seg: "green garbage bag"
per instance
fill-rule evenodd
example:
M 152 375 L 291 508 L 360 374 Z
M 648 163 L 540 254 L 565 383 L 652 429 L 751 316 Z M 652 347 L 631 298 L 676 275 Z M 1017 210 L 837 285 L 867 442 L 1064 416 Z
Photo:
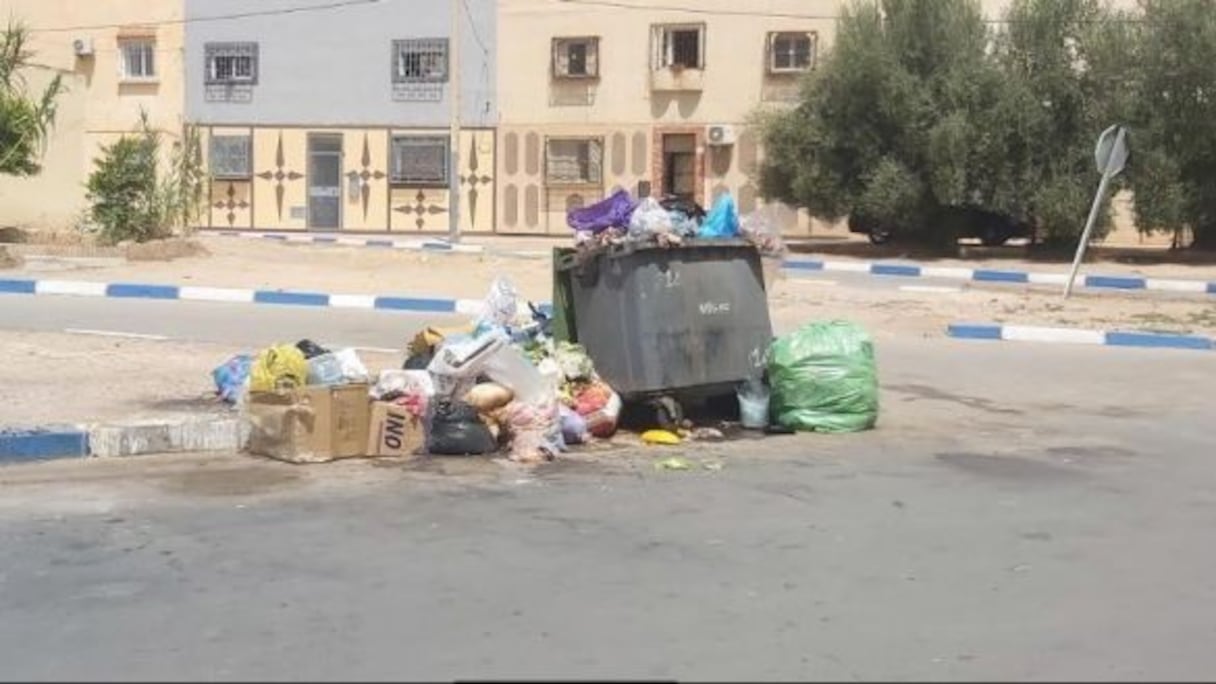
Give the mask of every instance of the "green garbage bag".
M 872 340 L 864 330 L 854 324 L 842 321 L 812 323 L 773 343 L 769 366 L 769 375 L 772 392 L 772 416 L 779 425 L 796 430 L 834 433 L 857 432 L 873 428 L 877 421 L 879 403 L 877 373 Z

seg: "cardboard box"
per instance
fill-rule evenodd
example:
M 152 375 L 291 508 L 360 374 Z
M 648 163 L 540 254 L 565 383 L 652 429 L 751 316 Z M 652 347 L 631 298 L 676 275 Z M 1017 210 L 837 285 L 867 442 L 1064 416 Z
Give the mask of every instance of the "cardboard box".
M 247 419 L 250 425 L 249 453 L 294 463 L 321 463 L 339 459 L 366 456 L 370 417 L 369 384 L 360 383 L 332 387 L 318 386 L 283 391 L 250 393 L 246 409 Z
M 414 455 L 424 444 L 425 436 L 422 421 L 415 417 L 404 407 L 385 402 L 374 402 L 371 407 L 370 428 L 367 437 L 366 450 L 369 456 L 388 457 L 406 457 Z

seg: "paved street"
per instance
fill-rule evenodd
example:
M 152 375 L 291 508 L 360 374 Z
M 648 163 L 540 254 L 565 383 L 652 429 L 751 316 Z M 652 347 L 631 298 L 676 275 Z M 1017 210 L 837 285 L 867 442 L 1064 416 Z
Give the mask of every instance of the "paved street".
M 885 410 L 880 430 L 858 436 L 781 438 L 679 450 L 720 470 L 657 472 L 648 453 L 629 450 L 588 455 L 529 474 L 478 461 L 437 461 L 421 467 L 360 463 L 297 469 L 236 455 L 41 465 L 0 469 L 0 657 L 7 679 L 520 678 L 528 677 L 1033 679 L 1208 678 L 1216 665 L 1214 550 L 1206 541 L 1216 520 L 1216 434 L 1211 430 L 1213 360 L 1198 353 L 893 339 L 879 344 Z M 270 325 L 276 309 L 259 306 L 248 327 Z M 334 331 L 353 334 L 371 318 L 345 321 Z

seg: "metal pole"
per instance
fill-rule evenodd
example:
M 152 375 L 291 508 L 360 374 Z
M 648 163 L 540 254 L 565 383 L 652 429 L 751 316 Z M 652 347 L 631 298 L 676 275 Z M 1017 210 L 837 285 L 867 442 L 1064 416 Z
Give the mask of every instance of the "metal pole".
M 449 194 L 449 241 L 454 244 L 460 241 L 460 217 L 461 201 L 460 178 L 460 126 L 462 101 L 461 92 L 462 83 L 461 74 L 461 0 L 451 0 L 451 24 L 449 40 L 449 95 L 451 102 L 450 127 Z
M 1077 275 L 1098 217 L 1100 208 L 1107 192 L 1112 176 L 1104 172 L 1084 230 L 1079 243 L 1064 293 L 1064 299 L 1070 298 L 1073 288 L 1075 279 Z

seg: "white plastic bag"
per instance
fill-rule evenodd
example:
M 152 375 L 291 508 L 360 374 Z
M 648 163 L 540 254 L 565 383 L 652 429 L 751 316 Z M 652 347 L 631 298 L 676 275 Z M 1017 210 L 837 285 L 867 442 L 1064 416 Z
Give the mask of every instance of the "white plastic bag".
M 673 229 L 671 217 L 667 210 L 663 208 L 657 200 L 652 197 L 648 197 L 641 202 L 632 215 L 629 228 L 629 238 L 635 240 L 644 240 L 656 236 L 670 234 Z
M 760 252 L 767 256 L 779 256 L 785 253 L 785 245 L 781 237 L 780 223 L 772 207 L 767 206 L 756 210 L 743 217 L 740 223 L 740 234 L 757 247 Z
M 486 299 L 481 320 L 502 327 L 510 325 L 516 320 L 519 313 L 518 308 L 518 293 L 510 279 L 504 276 L 499 276 L 493 283 Z
M 355 350 L 347 348 L 332 353 L 339 365 L 342 380 L 346 383 L 364 383 L 370 381 L 370 373 L 359 357 Z

